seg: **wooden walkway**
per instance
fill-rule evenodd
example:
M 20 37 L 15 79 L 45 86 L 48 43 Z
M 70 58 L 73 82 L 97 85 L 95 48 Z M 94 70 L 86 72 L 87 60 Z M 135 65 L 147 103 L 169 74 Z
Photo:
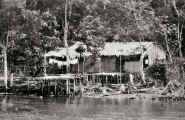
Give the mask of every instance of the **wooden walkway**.
M 82 80 L 81 77 L 77 76 L 78 75 L 68 74 L 63 75 L 65 74 L 57 76 L 53 76 L 37 77 L 33 78 L 36 79 L 36 80 L 41 82 L 42 86 L 42 92 L 44 92 L 44 87 L 52 87 L 53 85 L 54 89 L 54 94 L 57 95 L 58 95 L 58 92 L 61 91 L 61 88 L 66 92 L 64 93 L 68 95 L 73 94 L 76 92 L 77 92 L 77 86 L 81 85 L 82 84 Z
M 11 79 L 9 79 L 8 91 L 9 90 L 12 92 L 18 92 L 20 91 L 25 93 L 26 94 L 31 94 L 34 92 L 38 92 L 43 96 L 53 95 L 57 96 L 62 94 L 63 95 L 69 95 L 74 94 L 79 90 L 79 86 L 82 85 L 83 78 L 80 76 L 72 74 L 62 74 L 58 75 L 51 75 L 39 77 L 14 77 Z M 1 80 L 3 84 L 3 77 Z
M 27 94 L 32 94 L 33 91 L 39 91 L 42 96 L 50 95 L 54 95 L 57 96 L 63 94 L 61 95 L 66 95 L 75 94 L 75 93 L 80 91 L 83 89 L 83 85 L 97 84 L 99 83 L 103 85 L 112 84 L 121 84 L 125 81 L 123 77 L 126 74 L 114 73 L 95 73 L 91 74 L 83 74 L 85 75 L 77 74 L 68 74 L 50 75 L 38 77 L 10 77 L 9 82 L 9 89 L 11 89 L 13 93 L 14 92 L 19 91 L 23 91 Z M 3 77 L 2 80 L 2 84 L 3 82 Z

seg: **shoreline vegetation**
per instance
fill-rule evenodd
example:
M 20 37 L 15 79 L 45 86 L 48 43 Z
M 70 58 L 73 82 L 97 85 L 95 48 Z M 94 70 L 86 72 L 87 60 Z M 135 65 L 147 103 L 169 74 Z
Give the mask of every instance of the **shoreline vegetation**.
M 89 85 L 82 85 L 76 86 L 76 88 L 75 93 L 69 94 L 68 95 L 63 93 L 64 94 L 58 93 L 56 96 L 53 90 L 51 90 L 48 94 L 46 91 L 46 95 L 43 95 L 43 94 L 40 88 L 34 90 L 32 85 L 32 90 L 30 85 L 30 91 L 28 91 L 27 85 L 17 88 L 9 88 L 9 90 L 4 92 L 0 93 L 0 95 L 12 95 L 25 96 L 25 94 L 28 98 L 31 97 L 38 97 L 42 99 L 44 98 L 63 97 L 78 97 L 78 96 L 86 98 L 105 99 L 103 98 L 114 99 L 127 99 L 132 100 L 151 101 L 155 101 L 174 102 L 178 102 L 185 101 L 185 97 L 182 88 L 178 86 L 181 86 L 176 82 L 171 82 L 171 81 L 165 86 L 167 87 L 157 87 L 149 85 L 143 86 L 145 85 L 140 84 L 136 85 L 137 84 L 132 85 L 128 82 L 127 84 L 109 84 L 103 85 L 100 83 L 93 84 Z M 51 88 L 52 87 L 48 88 L 51 89 Z
M 172 93 L 171 94 L 170 90 L 168 91 L 167 92 L 168 87 L 159 87 L 157 88 L 153 86 L 154 87 L 141 88 L 137 89 L 136 87 L 134 88 L 129 88 L 131 90 L 128 90 L 128 86 L 127 85 L 127 89 L 124 84 L 120 85 L 116 85 L 117 87 L 117 89 L 113 88 L 112 88 L 109 86 L 103 87 L 99 87 L 101 86 L 96 85 L 89 87 L 84 88 L 86 89 L 83 94 L 83 97 L 96 98 L 103 98 L 120 99 L 124 99 L 141 100 L 154 100 L 170 102 L 181 101 L 185 101 L 185 96 L 183 95 Z M 118 86 L 119 86 L 121 87 L 118 88 Z M 177 90 L 178 92 L 180 91 L 178 90 Z
M 162 65 L 158 65 L 150 66 L 146 71 L 146 77 L 144 81 L 140 74 L 132 73 L 124 73 L 124 76 L 121 76 L 122 80 L 115 76 L 111 74 L 108 76 L 104 76 L 105 78 L 104 80 L 102 76 L 97 79 L 95 76 L 87 76 L 91 74 L 70 74 L 50 75 L 42 77 L 24 77 L 26 76 L 18 77 L 13 77 L 8 80 L 8 89 L 0 87 L 0 91 L 6 94 L 24 95 L 31 96 L 40 96 L 41 98 L 67 96 L 65 97 L 72 96 L 79 96 L 93 98 L 106 98 L 121 99 L 144 100 L 148 100 L 171 101 L 185 101 L 184 85 L 178 80 L 176 75 L 175 77 L 175 72 L 169 72 L 168 69 L 164 71 L 160 69 Z M 171 73 L 171 79 L 167 78 L 170 76 L 165 76 L 170 73 Z M 98 73 L 101 75 L 106 75 L 108 74 L 102 73 Z M 92 79 L 88 79 L 88 77 L 92 77 Z M 114 76 L 111 78 L 110 76 Z

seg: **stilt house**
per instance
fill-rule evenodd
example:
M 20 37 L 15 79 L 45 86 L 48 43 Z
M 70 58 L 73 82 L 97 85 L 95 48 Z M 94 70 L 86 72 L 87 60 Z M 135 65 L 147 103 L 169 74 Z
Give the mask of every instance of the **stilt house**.
M 83 44 L 79 42 L 77 42 L 77 43 L 70 47 L 69 48 L 69 52 L 71 68 L 71 72 L 74 73 L 82 72 L 87 73 L 110 73 L 129 72 L 133 73 L 136 72 L 140 72 L 144 70 L 147 67 L 158 62 L 164 62 L 166 58 L 166 54 L 164 50 L 159 46 L 156 44 L 152 42 L 106 42 L 104 47 L 100 53 L 100 57 L 98 58 L 94 58 L 92 54 L 91 54 L 85 50 L 85 51 L 81 56 L 76 50 L 80 44 L 81 45 Z M 63 48 L 47 53 L 46 56 L 50 58 L 48 63 L 54 63 L 58 65 L 58 66 L 65 67 L 66 63 L 65 54 L 65 48 Z M 83 57 L 83 60 L 80 60 L 80 57 Z M 54 59 L 58 57 L 58 60 Z M 59 57 L 61 60 L 63 61 L 59 61 Z

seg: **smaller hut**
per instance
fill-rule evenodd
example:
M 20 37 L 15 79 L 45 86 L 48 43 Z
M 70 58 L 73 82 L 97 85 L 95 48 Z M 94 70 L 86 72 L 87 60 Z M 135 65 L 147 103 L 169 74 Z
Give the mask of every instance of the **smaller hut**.
M 76 73 L 80 72 L 80 70 L 80 68 L 82 72 L 83 71 L 82 68 L 82 64 L 85 62 L 80 60 L 82 58 L 87 57 L 91 55 L 87 50 L 86 46 L 81 42 L 77 42 L 68 48 L 69 58 L 70 72 L 72 73 Z M 59 71 L 60 75 L 62 72 L 63 74 L 66 73 L 66 67 L 68 63 L 67 64 L 66 53 L 66 48 L 59 48 L 53 51 L 51 51 L 44 55 L 47 57 L 48 63 L 51 67 L 52 66 L 54 65 L 55 69 L 56 67 L 58 68 L 57 71 Z M 85 51 L 84 52 L 83 54 L 79 52 L 78 51 L 79 46 L 83 46 Z

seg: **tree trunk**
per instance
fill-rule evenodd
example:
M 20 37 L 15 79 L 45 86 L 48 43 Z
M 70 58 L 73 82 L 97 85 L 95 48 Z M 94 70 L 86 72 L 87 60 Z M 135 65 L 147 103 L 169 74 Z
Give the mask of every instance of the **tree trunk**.
M 45 52 L 44 55 L 44 77 L 48 76 L 47 75 L 47 69 L 46 68 L 47 64 L 46 51 L 43 52 Z
M 85 57 L 83 55 L 83 76 L 85 72 Z
M 78 60 L 78 75 L 80 72 L 80 66 L 79 57 Z
M 170 52 L 169 45 L 168 44 L 168 40 L 166 32 L 165 34 L 165 38 L 166 46 L 169 57 L 171 63 L 173 63 L 172 56 Z
M 180 82 L 183 83 L 184 81 L 184 74 L 183 61 L 182 47 L 182 41 L 180 35 L 181 37 L 181 33 L 179 29 L 180 29 L 179 25 L 180 27 L 179 23 L 180 24 L 178 20 L 178 36 L 179 50 L 179 55 L 180 59 L 179 72 L 180 76 L 179 77 Z
M 7 85 L 8 77 L 8 73 L 7 60 L 7 53 L 6 48 L 3 49 L 4 63 L 4 81 L 6 91 L 7 89 Z
M 8 85 L 7 86 L 8 82 L 8 69 L 7 56 L 7 50 L 8 42 L 10 33 L 11 32 L 7 31 L 7 34 L 5 46 L 3 48 L 4 64 L 4 82 L 6 91 L 7 91 Z
M 68 12 L 68 0 L 66 0 L 65 7 L 65 21 L 64 34 L 64 39 L 63 37 L 65 47 L 66 49 L 66 62 L 67 60 L 66 70 L 67 74 L 69 71 L 69 63 L 70 65 L 69 61 L 69 57 L 68 44 L 67 40 L 68 38 L 68 22 L 67 18 Z
M 122 64 L 121 66 L 122 62 L 121 61 L 122 59 L 120 54 L 120 83 L 122 79 L 121 80 L 122 76 L 121 74 L 122 72 Z
M 179 69 L 179 75 L 180 73 L 179 79 L 181 83 L 184 83 L 184 74 L 183 61 L 182 46 L 182 37 L 181 39 L 182 34 L 182 28 L 181 30 L 179 29 L 184 27 L 183 26 L 183 25 L 180 27 L 180 15 L 176 5 L 176 0 L 172 0 L 172 4 L 175 11 L 178 17 L 178 39 L 179 53 L 180 60 Z

